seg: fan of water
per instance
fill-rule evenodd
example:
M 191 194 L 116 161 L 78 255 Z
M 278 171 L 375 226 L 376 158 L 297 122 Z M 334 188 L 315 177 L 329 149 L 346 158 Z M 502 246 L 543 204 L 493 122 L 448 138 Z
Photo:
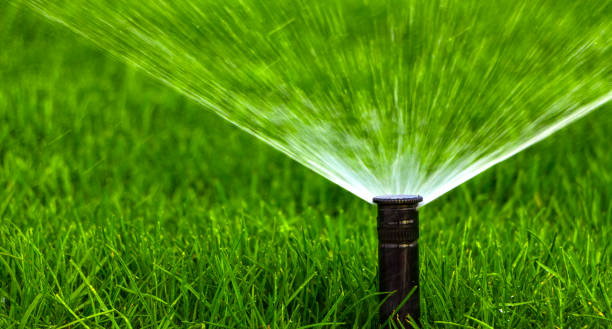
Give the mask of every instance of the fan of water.
M 382 1 L 360 0 L 228 0 L 152 0 L 146 1 L 24 0 L 31 8 L 61 23 L 183 93 L 282 152 L 369 202 L 378 194 L 421 194 L 427 203 L 493 165 L 522 150 L 590 112 L 612 99 L 612 0 L 591 1 L 549 0 L 398 0 Z

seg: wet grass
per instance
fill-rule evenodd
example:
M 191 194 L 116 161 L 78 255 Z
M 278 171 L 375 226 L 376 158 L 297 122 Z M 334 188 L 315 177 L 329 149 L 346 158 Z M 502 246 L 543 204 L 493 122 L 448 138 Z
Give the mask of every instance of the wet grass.
M 0 4 L 0 272 L 0 328 L 376 328 L 377 324 L 375 209 L 238 130 L 179 95 L 109 57 L 68 32 L 26 12 Z M 421 248 L 423 328 L 607 328 L 612 326 L 612 168 L 611 109 L 609 105 L 549 139 L 489 171 L 421 209 Z

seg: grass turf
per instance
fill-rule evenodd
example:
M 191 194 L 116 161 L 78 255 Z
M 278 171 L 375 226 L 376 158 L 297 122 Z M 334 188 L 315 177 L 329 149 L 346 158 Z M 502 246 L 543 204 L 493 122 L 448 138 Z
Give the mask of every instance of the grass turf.
M 0 328 L 346 328 L 377 327 L 375 209 L 138 72 L 114 60 L 67 31 L 3 2 L 0 6 L 0 270 Z M 421 209 L 421 242 L 422 321 L 425 328 L 606 328 L 612 326 L 612 195 L 611 110 L 609 105 L 548 140 L 490 170 Z

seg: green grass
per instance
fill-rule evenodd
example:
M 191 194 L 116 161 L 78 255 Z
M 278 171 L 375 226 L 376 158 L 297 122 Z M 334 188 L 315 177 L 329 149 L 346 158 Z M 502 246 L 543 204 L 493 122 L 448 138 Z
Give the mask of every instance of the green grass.
M 142 74 L 114 60 L 66 30 L 2 2 L 0 12 L 0 328 L 377 328 L 375 208 L 313 173 Z M 612 324 L 612 168 L 611 109 L 609 105 L 540 144 L 490 170 L 421 209 L 422 322 L 424 328 L 609 328 Z

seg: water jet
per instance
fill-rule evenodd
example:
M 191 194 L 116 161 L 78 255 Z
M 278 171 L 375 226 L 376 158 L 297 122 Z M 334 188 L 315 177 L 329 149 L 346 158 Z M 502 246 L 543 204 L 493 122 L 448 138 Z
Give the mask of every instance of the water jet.
M 101 1 L 19 0 L 42 15 L 66 26 L 122 60 L 137 67 L 331 181 L 370 203 L 376 195 L 421 193 L 425 205 L 492 166 L 533 145 L 612 100 L 612 73 L 610 37 L 612 30 L 612 1 L 542 1 L 514 0 L 486 1 L 468 0 L 365 1 L 357 0 L 307 1 L 281 0 L 268 1 L 160 0 L 146 1 L 116 0 L 117 4 Z
M 379 312 L 381 324 L 391 318 L 390 322 L 405 328 L 412 328 L 411 319 L 418 324 L 420 313 L 419 288 L 418 239 L 419 232 L 418 225 L 418 204 L 424 199 L 418 195 L 385 195 L 376 197 L 372 200 L 378 205 L 377 227 L 378 231 L 379 269 L 379 290 L 384 293 L 389 291 L 390 295 L 381 295 L 384 300 Z

